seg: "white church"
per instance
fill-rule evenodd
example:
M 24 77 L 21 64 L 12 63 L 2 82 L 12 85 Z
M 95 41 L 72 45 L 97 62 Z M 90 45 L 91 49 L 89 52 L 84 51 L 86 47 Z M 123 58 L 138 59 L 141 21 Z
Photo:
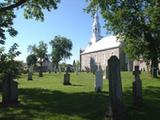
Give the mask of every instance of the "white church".
M 82 71 L 86 71 L 86 69 L 91 69 L 91 59 L 93 59 L 95 61 L 96 65 L 100 65 L 101 66 L 103 71 L 105 71 L 106 68 L 108 63 L 107 62 L 109 58 L 113 55 L 117 56 L 119 58 L 120 62 L 120 66 L 121 70 L 130 70 L 134 67 L 132 67 L 132 62 L 129 62 L 129 61 L 126 56 L 122 49 L 122 43 L 114 36 L 110 36 L 102 37 L 101 34 L 100 30 L 99 17 L 97 12 L 94 17 L 92 28 L 92 36 L 88 45 L 85 49 L 80 51 L 80 66 Z

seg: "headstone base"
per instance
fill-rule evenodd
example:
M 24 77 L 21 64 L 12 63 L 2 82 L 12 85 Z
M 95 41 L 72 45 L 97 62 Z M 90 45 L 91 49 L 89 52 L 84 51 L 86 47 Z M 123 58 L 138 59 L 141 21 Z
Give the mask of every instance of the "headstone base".
M 64 83 L 62 84 L 67 85 L 71 85 L 70 80 L 70 74 L 64 74 Z
M 127 116 L 128 116 L 124 106 L 118 106 L 122 108 L 118 110 L 116 110 L 114 111 L 111 107 L 111 106 L 110 104 L 108 110 L 105 115 L 105 120 L 127 120 Z
M 94 90 L 98 93 L 102 92 L 101 88 L 97 88 Z
M 134 81 L 133 84 L 133 106 L 135 107 L 142 106 L 143 102 L 142 97 L 142 83 L 139 79 L 139 81 Z

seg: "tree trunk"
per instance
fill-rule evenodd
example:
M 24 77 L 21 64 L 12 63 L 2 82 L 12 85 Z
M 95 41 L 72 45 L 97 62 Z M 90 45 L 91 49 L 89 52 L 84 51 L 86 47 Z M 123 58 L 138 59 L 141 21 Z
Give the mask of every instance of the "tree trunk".
M 151 60 L 151 74 L 152 78 L 157 78 L 158 63 L 158 53 L 157 49 L 158 47 L 156 41 L 152 36 L 150 32 L 147 32 L 143 35 L 145 35 L 145 39 L 147 40 L 149 44 L 149 48 Z
M 42 62 L 40 62 L 40 68 L 39 73 L 39 77 L 43 77 L 43 71 Z
M 157 74 L 158 66 L 158 61 L 157 57 L 153 57 L 155 58 L 152 58 L 151 63 L 151 74 L 153 78 L 157 78 Z M 154 54 L 154 53 L 153 52 L 153 54 Z M 156 55 L 155 54 L 155 56 L 156 56 Z

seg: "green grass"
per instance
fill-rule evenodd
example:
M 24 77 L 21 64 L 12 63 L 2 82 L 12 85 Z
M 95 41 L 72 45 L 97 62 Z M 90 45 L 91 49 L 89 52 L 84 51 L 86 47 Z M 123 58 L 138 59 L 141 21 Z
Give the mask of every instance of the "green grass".
M 34 74 L 33 81 L 27 81 L 27 75 L 22 75 L 19 81 L 19 100 L 21 104 L 16 107 L 11 107 L 5 108 L 0 105 L 0 120 L 104 120 L 105 113 L 107 110 L 109 98 L 108 89 L 108 80 L 104 80 L 103 91 L 102 93 L 95 93 L 94 88 L 94 76 L 89 73 L 82 73 L 77 76 L 75 73 L 71 74 L 71 80 L 72 86 L 63 86 L 63 73 L 57 74 L 51 73 L 53 74 L 45 74 L 42 78 L 38 77 L 38 74 Z M 123 99 L 128 112 L 128 120 L 158 120 L 160 112 L 160 79 L 151 79 L 149 75 L 145 73 L 142 73 L 141 77 L 143 85 L 143 98 L 144 104 L 141 108 L 137 109 L 132 109 L 132 82 L 133 78 L 132 73 L 124 72 L 120 75 L 122 76 L 123 94 Z M 0 99 L 1 101 L 1 96 Z

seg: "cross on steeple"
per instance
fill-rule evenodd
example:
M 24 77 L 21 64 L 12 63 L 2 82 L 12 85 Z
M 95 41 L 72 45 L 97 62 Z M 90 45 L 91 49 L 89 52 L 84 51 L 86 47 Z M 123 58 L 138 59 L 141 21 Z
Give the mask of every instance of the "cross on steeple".
M 92 33 L 91 44 L 93 44 L 100 40 L 101 38 L 101 33 L 100 29 L 101 27 L 99 22 L 98 9 L 97 10 L 97 11 L 94 16 L 92 27 Z

